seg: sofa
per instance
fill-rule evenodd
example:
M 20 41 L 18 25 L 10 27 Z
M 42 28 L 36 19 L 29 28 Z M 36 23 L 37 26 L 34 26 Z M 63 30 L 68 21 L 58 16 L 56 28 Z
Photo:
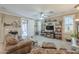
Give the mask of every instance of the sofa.
M 36 47 L 31 50 L 31 54 L 75 54 L 77 52 L 69 50 L 68 50 L 65 48 L 61 48 L 57 49 L 56 45 L 53 43 L 48 42 L 44 42 L 42 45 L 42 47 Z
M 55 45 L 56 44 L 51 43 L 47 42 L 49 43 L 45 42 L 43 42 L 42 47 L 36 47 L 31 50 L 31 54 L 56 54 L 57 53 L 57 49 Z
M 11 37 L 13 36 L 9 34 L 7 35 L 6 36 L 4 42 L 4 50 L 5 50 L 7 54 L 23 54 L 30 53 L 30 52 L 32 48 L 32 40 L 28 39 L 29 40 L 22 40 L 16 39 L 13 37 Z

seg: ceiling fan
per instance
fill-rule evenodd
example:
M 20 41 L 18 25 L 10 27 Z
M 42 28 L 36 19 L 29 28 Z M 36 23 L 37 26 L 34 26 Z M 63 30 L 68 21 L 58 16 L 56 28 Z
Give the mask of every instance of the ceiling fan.
M 43 19 L 48 17 L 54 14 L 54 12 L 53 11 L 50 11 L 46 12 L 41 12 L 39 13 L 40 17 L 40 19 Z
M 42 11 L 38 12 L 34 15 L 32 16 L 35 16 L 39 18 L 40 19 L 44 19 L 54 14 L 54 11 Z

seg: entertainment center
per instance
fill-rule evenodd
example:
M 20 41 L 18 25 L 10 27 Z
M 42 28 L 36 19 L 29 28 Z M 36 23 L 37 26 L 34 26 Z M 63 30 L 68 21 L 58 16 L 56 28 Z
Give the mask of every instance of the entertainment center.
M 44 27 L 42 31 L 41 30 L 41 35 L 49 38 L 56 39 L 60 39 L 61 41 L 62 37 L 62 22 L 60 21 L 55 20 L 51 21 L 52 20 L 48 21 L 45 20 L 42 26 Z

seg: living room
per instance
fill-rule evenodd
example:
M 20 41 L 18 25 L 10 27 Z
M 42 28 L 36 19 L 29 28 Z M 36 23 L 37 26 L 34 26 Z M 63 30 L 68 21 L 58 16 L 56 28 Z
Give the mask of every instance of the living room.
M 79 5 L 77 4 L 38 4 L 34 5 L 30 4 L 19 5 L 21 4 L 15 5 L 17 4 L 10 5 L 2 4 L 4 5 L 0 5 L 0 53 L 3 54 L 75 54 L 79 53 L 79 39 L 78 41 L 79 37 Z

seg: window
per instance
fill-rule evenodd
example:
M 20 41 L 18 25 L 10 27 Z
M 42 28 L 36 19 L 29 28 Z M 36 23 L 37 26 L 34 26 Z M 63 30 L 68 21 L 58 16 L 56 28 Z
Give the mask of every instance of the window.
M 22 34 L 21 32 L 22 36 L 22 37 L 24 40 L 27 36 L 27 20 L 23 20 L 22 18 L 21 24 L 21 28 Z
M 65 27 L 65 32 L 72 32 L 73 30 L 73 16 L 65 16 L 64 19 L 64 27 L 65 25 L 64 29 Z

